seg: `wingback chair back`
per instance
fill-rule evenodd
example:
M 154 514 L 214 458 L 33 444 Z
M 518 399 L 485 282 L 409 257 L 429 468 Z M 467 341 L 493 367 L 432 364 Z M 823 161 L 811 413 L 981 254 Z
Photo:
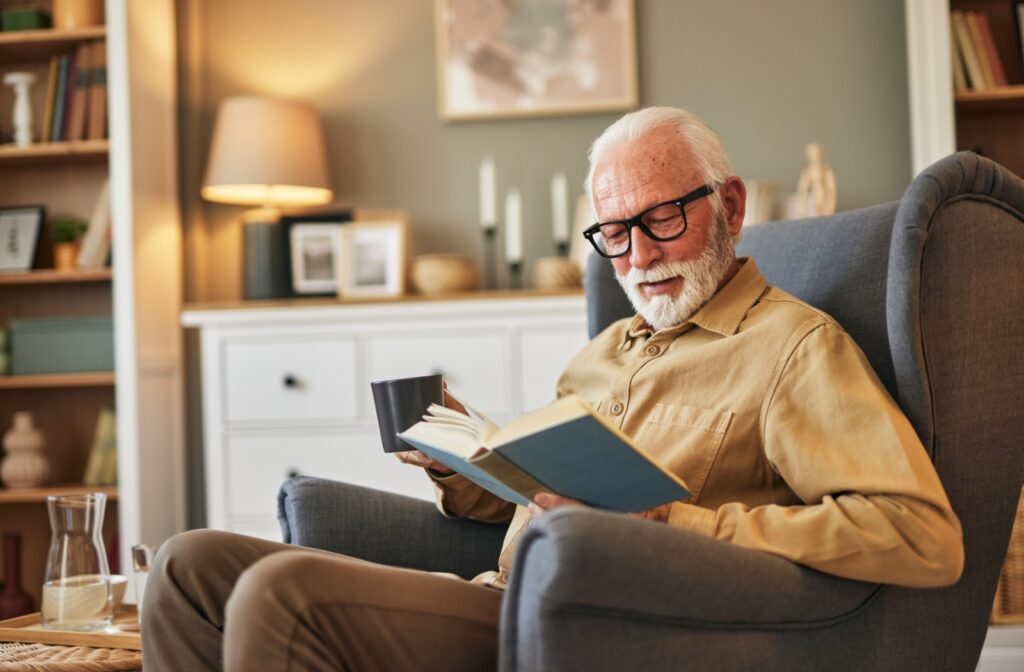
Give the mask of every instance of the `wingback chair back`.
M 768 282 L 831 314 L 859 343 L 884 384 L 910 419 L 930 455 L 963 526 L 966 562 L 962 579 L 950 588 L 925 590 L 880 587 L 844 625 L 843 659 L 849 669 L 867 663 L 867 669 L 973 669 L 979 655 L 1024 476 L 1024 182 L 1003 167 L 964 151 L 941 160 L 915 178 L 899 202 L 807 220 L 771 223 L 747 228 L 737 253 L 754 258 Z M 616 319 L 632 313 L 607 261 L 593 254 L 585 280 L 592 336 Z M 811 670 L 831 659 L 827 652 L 802 658 Z

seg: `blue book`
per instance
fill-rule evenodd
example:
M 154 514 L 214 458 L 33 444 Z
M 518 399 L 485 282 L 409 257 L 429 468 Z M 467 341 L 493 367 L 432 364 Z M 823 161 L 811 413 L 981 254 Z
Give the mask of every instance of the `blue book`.
M 66 102 L 70 64 L 70 58 L 67 54 L 60 57 L 58 68 L 58 79 L 55 93 L 54 114 L 50 138 L 51 143 L 61 141 L 63 125 L 65 120 L 66 108 Z
M 580 501 L 594 507 L 623 512 L 639 512 L 670 502 L 688 499 L 692 495 L 682 480 L 659 465 L 624 434 L 605 420 L 576 395 L 569 395 L 544 408 L 526 415 L 501 428 L 467 406 L 468 414 L 433 404 L 424 419 L 398 435 L 403 441 L 503 499 L 526 506 L 537 492 L 549 492 Z

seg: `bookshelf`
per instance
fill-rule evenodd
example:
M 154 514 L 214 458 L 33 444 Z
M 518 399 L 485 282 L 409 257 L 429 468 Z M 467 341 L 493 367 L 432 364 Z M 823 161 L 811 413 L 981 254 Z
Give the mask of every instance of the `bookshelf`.
M 109 544 L 119 535 L 117 487 L 94 488 L 80 485 L 100 409 L 116 407 L 116 388 L 114 371 L 103 372 L 25 375 L 0 375 L 0 433 L 9 429 L 16 411 L 29 411 L 46 441 L 45 454 L 50 464 L 52 486 L 15 490 L 0 488 L 0 530 L 18 532 L 22 539 L 23 587 L 38 601 L 41 581 L 42 563 L 49 541 L 49 526 L 46 516 L 46 499 L 48 495 L 98 490 L 109 494 L 104 537 Z M 87 219 L 95 206 L 103 181 L 107 178 L 110 142 L 106 140 L 40 143 L 24 147 L 0 143 L 0 207 L 36 203 L 46 206 L 48 218 L 56 214 L 70 214 Z M 0 273 L 0 328 L 17 318 L 113 313 L 112 269 L 54 271 L 44 225 L 32 270 Z M 107 32 L 102 28 L 73 31 L 29 31 L 0 34 L 0 73 L 24 69 L 38 74 L 37 88 L 45 90 L 48 59 L 74 49 L 84 40 L 103 39 Z M 9 98 L 0 98 L 0 139 L 8 142 L 11 129 Z M 45 99 L 33 98 L 33 130 L 38 140 Z
M 1024 62 L 1014 0 L 905 0 L 908 42 L 908 64 L 914 173 L 919 172 L 936 160 L 957 150 L 971 150 L 995 160 L 1019 175 L 1024 175 Z M 987 18 L 996 51 L 1009 85 L 954 93 L 952 75 L 956 47 L 950 34 L 950 13 L 954 10 L 983 13 Z
M 0 488 L 0 531 L 18 531 L 22 538 L 22 585 L 38 603 L 50 532 L 45 500 L 51 494 L 90 491 L 105 492 L 109 497 L 103 535 L 123 574 L 130 566 L 131 544 L 160 542 L 184 528 L 183 439 L 179 313 L 182 264 L 175 161 L 176 67 L 173 0 L 106 0 L 107 25 L 85 29 L 0 32 L 0 75 L 17 70 L 37 74 L 31 94 L 34 135 L 38 141 L 45 109 L 51 59 L 100 40 L 106 42 L 108 139 L 37 143 L 27 147 L 12 146 L 11 87 L 0 86 L 0 206 L 42 204 L 48 217 L 67 214 L 89 219 L 105 181 L 109 180 L 112 248 L 110 269 L 54 271 L 48 243 L 42 239 L 32 270 L 0 273 L 0 328 L 16 318 L 113 314 L 116 346 L 114 371 L 0 376 L 0 434 L 11 426 L 13 411 L 29 410 L 44 436 L 51 474 L 45 487 L 17 490 Z M 112 487 L 81 486 L 99 412 L 103 408 L 117 409 L 118 486 Z

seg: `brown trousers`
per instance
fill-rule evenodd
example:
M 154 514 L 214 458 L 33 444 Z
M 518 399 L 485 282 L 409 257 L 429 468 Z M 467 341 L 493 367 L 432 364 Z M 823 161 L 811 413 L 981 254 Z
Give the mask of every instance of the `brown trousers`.
M 286 545 L 220 531 L 197 530 L 174 536 L 161 547 L 147 582 L 142 627 L 144 668 L 148 672 L 221 670 L 487 670 L 496 668 L 500 591 L 453 577 L 380 565 L 340 555 Z

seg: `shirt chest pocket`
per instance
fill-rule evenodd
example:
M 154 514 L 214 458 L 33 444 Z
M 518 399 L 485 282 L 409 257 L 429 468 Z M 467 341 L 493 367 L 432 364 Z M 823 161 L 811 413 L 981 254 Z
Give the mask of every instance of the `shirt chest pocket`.
M 690 504 L 698 502 L 708 476 L 717 458 L 734 415 L 732 411 L 721 411 L 690 406 L 670 404 L 658 404 L 636 437 L 639 444 L 646 450 L 663 466 L 683 479 L 693 494 Z

